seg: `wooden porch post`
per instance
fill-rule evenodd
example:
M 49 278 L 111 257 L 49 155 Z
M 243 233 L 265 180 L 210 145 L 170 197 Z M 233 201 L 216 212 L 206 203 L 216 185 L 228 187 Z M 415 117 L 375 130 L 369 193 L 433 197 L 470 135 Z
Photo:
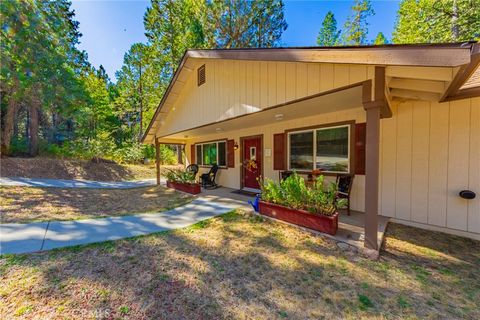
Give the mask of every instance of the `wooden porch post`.
M 155 143 L 156 157 L 156 181 L 157 185 L 160 185 L 160 144 L 156 137 L 155 139 Z
M 366 111 L 366 131 L 365 186 L 365 233 L 364 246 L 371 249 L 378 250 L 378 223 L 379 181 L 379 169 L 380 135 L 380 121 L 381 117 L 391 117 L 391 111 L 385 96 L 385 67 L 376 66 L 375 69 L 375 83 L 372 100 L 371 82 L 364 86 L 363 99 L 363 104 Z
M 378 203 L 379 181 L 379 145 L 380 141 L 379 137 L 380 133 L 380 106 L 374 103 L 371 105 L 365 106 L 366 114 L 366 156 L 365 189 L 365 236 L 364 243 L 365 247 L 376 250 L 378 250 L 378 239 L 377 235 L 378 227 Z

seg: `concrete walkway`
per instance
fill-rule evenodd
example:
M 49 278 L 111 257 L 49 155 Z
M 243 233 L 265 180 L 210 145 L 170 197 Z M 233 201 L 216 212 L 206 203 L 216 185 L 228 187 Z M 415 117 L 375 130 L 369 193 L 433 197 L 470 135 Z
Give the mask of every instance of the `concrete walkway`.
M 52 179 L 37 178 L 7 177 L 0 177 L 0 186 L 15 186 L 38 187 L 67 188 L 98 188 L 121 189 L 134 188 L 139 187 L 152 186 L 156 184 L 156 179 L 147 179 L 134 181 L 116 182 L 106 182 L 83 180 L 74 180 Z
M 64 247 L 126 238 L 185 227 L 206 219 L 219 215 L 240 207 L 249 207 L 244 198 L 239 200 L 209 195 L 198 198 L 186 205 L 165 212 L 150 214 L 142 214 L 127 216 L 71 221 L 57 221 L 22 224 L 0 224 L 0 254 L 27 253 Z

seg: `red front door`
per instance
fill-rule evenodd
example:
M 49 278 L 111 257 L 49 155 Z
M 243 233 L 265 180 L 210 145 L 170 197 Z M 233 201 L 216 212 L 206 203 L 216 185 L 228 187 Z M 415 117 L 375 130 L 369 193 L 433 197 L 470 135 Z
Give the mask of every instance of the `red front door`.
M 262 169 L 262 141 L 261 137 L 254 137 L 250 138 L 243 138 L 243 159 L 244 159 L 242 168 L 243 172 L 243 187 L 246 188 L 259 189 L 259 184 L 258 179 L 261 175 Z

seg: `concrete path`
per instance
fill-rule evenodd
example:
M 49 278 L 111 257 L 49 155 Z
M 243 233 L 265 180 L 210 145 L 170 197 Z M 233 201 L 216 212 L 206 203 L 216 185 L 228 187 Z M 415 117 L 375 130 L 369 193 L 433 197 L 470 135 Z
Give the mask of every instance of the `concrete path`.
M 71 221 L 58 221 L 23 224 L 0 224 L 0 254 L 27 253 L 64 247 L 126 238 L 185 227 L 206 219 L 219 215 L 240 207 L 249 207 L 244 199 L 239 200 L 207 195 L 198 198 L 186 205 L 164 212 L 152 214 L 142 214 L 127 216 Z
M 134 181 L 116 182 L 106 182 L 83 180 L 73 180 L 53 179 L 33 178 L 11 177 L 13 178 L 4 177 L 0 177 L 0 186 L 15 186 L 38 187 L 68 188 L 100 188 L 123 189 L 139 187 L 152 186 L 156 184 L 156 179 L 147 179 Z

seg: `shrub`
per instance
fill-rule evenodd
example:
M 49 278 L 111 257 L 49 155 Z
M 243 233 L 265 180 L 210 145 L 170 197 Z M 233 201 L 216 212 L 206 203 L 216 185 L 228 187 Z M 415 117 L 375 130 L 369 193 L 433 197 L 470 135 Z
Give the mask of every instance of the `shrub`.
M 165 175 L 168 181 L 187 184 L 192 184 L 196 182 L 195 179 L 195 174 L 192 173 L 184 170 L 176 169 L 167 169 Z
M 337 189 L 337 185 L 333 182 L 326 187 L 323 174 L 316 179 L 311 187 L 307 187 L 303 178 L 295 173 L 290 176 L 279 183 L 269 179 L 264 180 L 260 184 L 262 192 L 261 195 L 263 201 L 274 203 L 295 209 L 301 209 L 316 214 L 321 214 L 330 216 L 334 214 L 338 208 L 343 208 L 346 204 L 346 199 L 336 199 Z

